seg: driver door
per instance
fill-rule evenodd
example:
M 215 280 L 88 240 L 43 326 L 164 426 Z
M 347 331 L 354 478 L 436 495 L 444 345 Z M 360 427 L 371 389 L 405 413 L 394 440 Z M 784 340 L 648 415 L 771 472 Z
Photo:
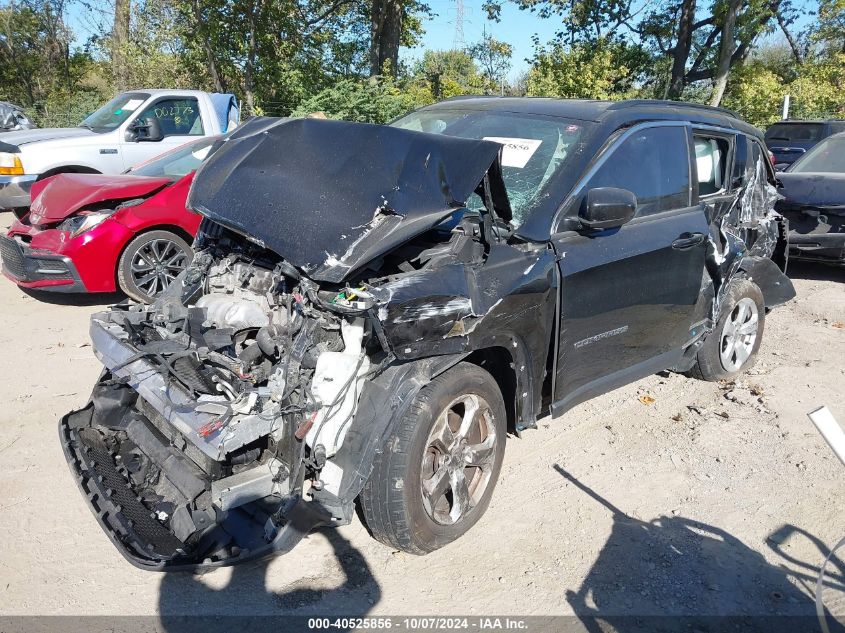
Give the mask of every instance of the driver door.
M 692 205 L 690 131 L 686 125 L 666 122 L 638 126 L 623 134 L 605 153 L 573 197 L 566 214 L 576 218 L 590 188 L 615 187 L 629 190 L 637 196 L 637 210 L 633 219 L 619 228 L 599 231 L 569 230 L 551 236 L 558 256 L 561 279 L 561 302 L 553 411 L 556 415 L 582 401 L 675 364 L 679 359 L 685 342 L 692 337 L 692 320 L 705 269 L 705 252 L 708 227 L 703 205 Z
M 122 145 L 122 153 L 125 170 L 129 168 L 204 135 L 203 123 L 197 99 L 192 97 L 166 97 L 154 101 L 129 121 Z M 130 133 L 135 125 L 144 123 L 149 118 L 157 120 L 163 136 L 159 141 L 129 140 Z

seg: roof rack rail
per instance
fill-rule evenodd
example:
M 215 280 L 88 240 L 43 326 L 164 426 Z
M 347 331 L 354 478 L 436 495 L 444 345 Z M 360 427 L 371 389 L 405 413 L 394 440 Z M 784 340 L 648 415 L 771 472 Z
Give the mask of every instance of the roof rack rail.
M 642 106 L 650 106 L 659 105 L 697 109 L 705 111 L 716 112 L 736 118 L 741 119 L 740 115 L 736 112 L 730 109 L 691 102 L 650 99 L 634 99 L 614 102 L 608 109 L 611 110 Z

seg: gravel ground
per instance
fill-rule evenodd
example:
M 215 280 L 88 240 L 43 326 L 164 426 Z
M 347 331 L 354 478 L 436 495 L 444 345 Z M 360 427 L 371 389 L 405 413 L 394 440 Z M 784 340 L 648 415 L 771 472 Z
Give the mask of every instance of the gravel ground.
M 127 564 L 98 528 L 70 476 L 57 439 L 59 416 L 85 403 L 100 369 L 87 342 L 88 315 L 118 297 L 31 296 L 0 278 L 0 372 L 0 492 L 0 615 L 45 614 L 398 614 L 637 614 L 752 615 L 813 613 L 812 591 L 820 562 L 845 531 L 841 502 L 845 471 L 804 415 L 823 403 L 845 424 L 845 270 L 795 265 L 791 271 L 799 297 L 769 315 L 757 365 L 736 384 L 703 383 L 670 373 L 653 376 L 584 404 L 557 419 L 543 418 L 537 428 L 509 440 L 502 475 L 486 517 L 463 539 L 426 557 L 416 557 L 392 550 L 372 540 L 360 522 L 311 535 L 290 554 L 266 562 L 199 575 L 144 573 Z M 837 561 L 824 600 L 845 621 L 845 566 Z

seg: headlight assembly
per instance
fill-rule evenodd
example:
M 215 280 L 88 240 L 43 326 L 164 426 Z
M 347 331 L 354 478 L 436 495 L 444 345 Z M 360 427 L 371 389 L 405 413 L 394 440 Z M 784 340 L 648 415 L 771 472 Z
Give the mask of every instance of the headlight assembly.
M 93 212 L 85 214 L 76 215 L 65 220 L 58 225 L 58 230 L 69 232 L 71 238 L 77 236 L 94 228 L 100 224 L 115 212 L 111 210 L 104 210 L 106 211 Z
M 17 154 L 6 152 L 0 152 L 0 175 L 24 175 L 24 170 L 20 159 Z

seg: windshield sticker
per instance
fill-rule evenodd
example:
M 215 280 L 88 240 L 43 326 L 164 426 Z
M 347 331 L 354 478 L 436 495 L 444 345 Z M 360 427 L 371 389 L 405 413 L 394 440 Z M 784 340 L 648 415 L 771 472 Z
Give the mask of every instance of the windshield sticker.
M 484 140 L 492 141 L 504 145 L 502 156 L 502 166 L 507 167 L 524 168 L 527 163 L 542 143 L 542 140 L 531 139 L 500 137 L 484 137 Z
M 135 110 L 143 103 L 143 99 L 132 99 L 122 106 L 121 110 L 126 111 L 130 111 L 130 112 Z

